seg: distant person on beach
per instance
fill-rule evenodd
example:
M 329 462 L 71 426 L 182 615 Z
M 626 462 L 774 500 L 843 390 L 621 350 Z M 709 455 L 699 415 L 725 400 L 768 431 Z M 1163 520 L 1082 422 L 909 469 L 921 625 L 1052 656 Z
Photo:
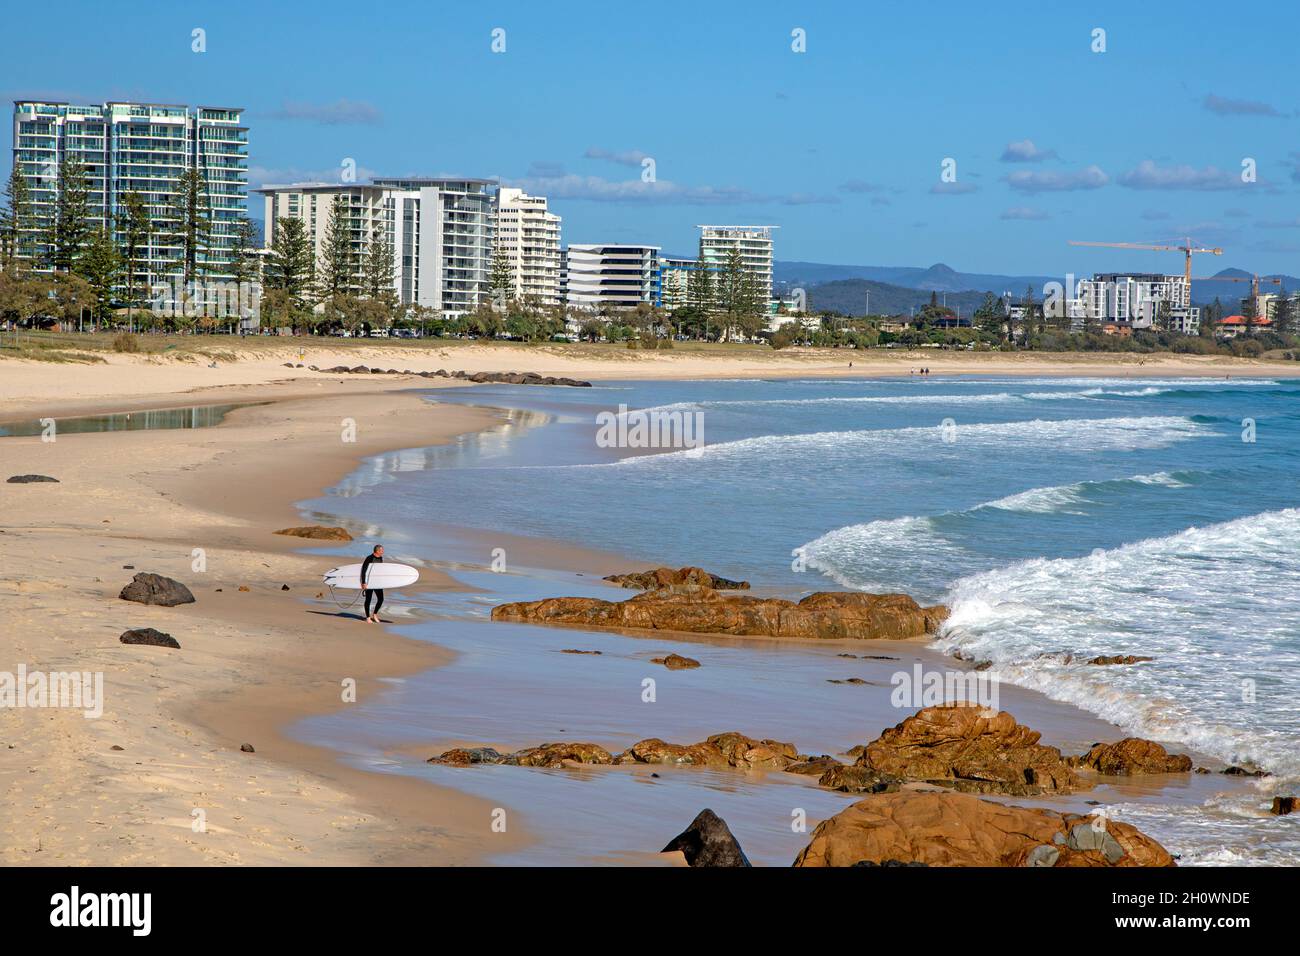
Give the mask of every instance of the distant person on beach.
M 376 545 L 373 549 L 372 554 L 366 557 L 362 563 L 360 578 L 364 595 L 364 608 L 366 621 L 378 623 L 378 613 L 384 601 L 384 591 L 380 589 L 372 589 L 366 586 L 371 568 L 373 563 L 383 563 L 384 549 L 382 545 Z M 371 605 L 372 595 L 375 599 L 374 610 L 371 612 Z

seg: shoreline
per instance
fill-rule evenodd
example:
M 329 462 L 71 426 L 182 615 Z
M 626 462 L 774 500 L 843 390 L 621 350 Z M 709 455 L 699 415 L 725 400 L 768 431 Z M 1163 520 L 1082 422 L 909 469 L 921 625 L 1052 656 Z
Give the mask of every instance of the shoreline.
M 440 368 L 478 372 L 519 371 L 592 380 L 847 378 L 904 377 L 914 368 L 932 368 L 925 381 L 971 375 L 1114 377 L 1300 377 L 1300 362 L 1156 353 L 987 353 L 928 350 L 903 351 L 799 349 L 671 350 L 648 352 L 552 345 L 526 346 L 513 344 L 363 345 L 347 348 L 315 339 L 306 344 L 284 344 L 269 338 L 263 341 L 189 344 L 200 351 L 138 355 L 101 352 L 95 362 L 56 362 L 1 358 L 0 396 L 5 420 L 162 407 L 163 395 L 171 406 L 220 403 L 229 394 L 293 387 L 311 391 L 339 385 L 356 390 L 405 383 L 411 387 L 441 387 L 450 381 L 409 376 L 341 375 L 285 366 L 300 363 L 327 367 L 362 364 L 431 372 Z

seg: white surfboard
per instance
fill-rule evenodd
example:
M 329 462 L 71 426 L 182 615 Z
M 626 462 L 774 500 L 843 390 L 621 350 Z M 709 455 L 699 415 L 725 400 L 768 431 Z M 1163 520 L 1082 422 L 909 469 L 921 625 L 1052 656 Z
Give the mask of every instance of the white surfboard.
M 372 589 L 389 589 L 398 588 L 415 583 L 419 577 L 418 569 L 402 564 L 385 562 L 371 564 L 365 587 Z M 362 564 L 358 563 L 332 569 L 323 576 L 324 583 L 329 587 L 345 589 L 362 589 L 360 577 Z

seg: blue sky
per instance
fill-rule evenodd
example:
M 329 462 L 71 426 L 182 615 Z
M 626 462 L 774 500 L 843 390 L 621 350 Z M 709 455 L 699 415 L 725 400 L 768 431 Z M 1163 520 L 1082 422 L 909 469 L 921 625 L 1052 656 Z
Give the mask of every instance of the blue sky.
M 1300 14 L 1292 7 L 1198 3 L 997 3 L 995 13 L 970 3 L 589 2 L 448 4 L 433 2 L 207 4 L 50 2 L 7 9 L 0 41 L 0 94 L 96 102 L 126 98 L 247 108 L 253 183 L 336 177 L 349 157 L 365 175 L 448 174 L 495 177 L 549 196 L 569 242 L 646 241 L 683 254 L 694 251 L 698 223 L 777 224 L 777 258 L 839 263 L 924 266 L 941 261 L 960 270 L 1057 275 L 1123 268 L 1182 269 L 1179 254 L 1070 248 L 1067 239 L 1161 242 L 1183 235 L 1226 249 L 1222 258 L 1201 257 L 1200 274 L 1230 266 L 1300 274 L 1300 90 L 1294 80 Z M 654 159 L 656 183 L 641 182 L 644 157 Z M 944 159 L 955 160 L 956 182 L 940 182 Z M 206 53 L 191 51 L 195 28 L 206 31 Z M 806 31 L 806 53 L 792 50 L 794 29 Z M 1256 182 L 1241 181 L 1246 158 L 1256 163 Z M 496 28 L 504 29 L 505 52 L 491 50 Z M 1105 52 L 1093 52 L 1097 28 L 1105 31 Z

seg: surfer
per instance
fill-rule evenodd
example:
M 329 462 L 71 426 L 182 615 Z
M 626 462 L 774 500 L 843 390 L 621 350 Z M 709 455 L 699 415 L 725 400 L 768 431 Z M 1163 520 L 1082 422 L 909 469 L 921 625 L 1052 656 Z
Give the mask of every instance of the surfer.
M 369 622 L 379 622 L 377 615 L 384 601 L 384 591 L 380 589 L 371 589 L 366 586 L 370 570 L 373 563 L 383 563 L 383 557 L 384 549 L 382 545 L 376 545 L 373 549 L 372 554 L 366 557 L 362 563 L 360 579 L 364 596 L 364 603 L 365 619 Z M 376 599 L 373 612 L 371 610 L 372 595 Z

